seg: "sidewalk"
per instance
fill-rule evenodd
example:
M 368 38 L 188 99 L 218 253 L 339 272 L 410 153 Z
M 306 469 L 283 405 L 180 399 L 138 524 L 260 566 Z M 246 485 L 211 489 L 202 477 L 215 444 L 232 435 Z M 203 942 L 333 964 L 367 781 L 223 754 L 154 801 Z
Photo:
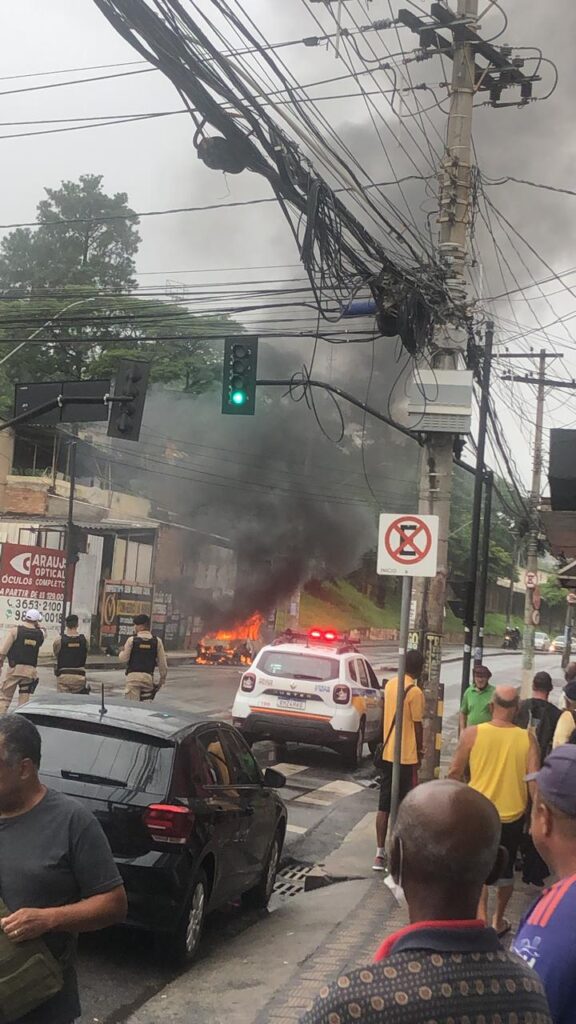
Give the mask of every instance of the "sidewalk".
M 252 927 L 170 984 L 128 1019 L 128 1024 L 187 1024 L 192 1018 L 195 1024 L 295 1024 L 311 1005 L 322 986 L 335 980 L 344 972 L 370 962 L 383 939 L 408 923 L 405 909 L 400 909 L 381 876 L 375 875 L 371 868 L 374 851 L 374 814 L 368 814 L 351 831 L 339 848 L 318 867 L 305 894 L 291 898 Z M 509 916 L 514 928 L 533 897 L 521 886 L 510 901 Z

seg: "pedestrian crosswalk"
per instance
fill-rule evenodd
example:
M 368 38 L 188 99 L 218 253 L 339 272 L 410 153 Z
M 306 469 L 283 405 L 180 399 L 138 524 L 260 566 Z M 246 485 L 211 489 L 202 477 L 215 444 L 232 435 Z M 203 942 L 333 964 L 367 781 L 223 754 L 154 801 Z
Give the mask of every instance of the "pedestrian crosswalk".
M 281 789 L 281 795 L 288 808 L 288 821 L 287 832 L 294 838 L 301 837 L 317 826 L 344 800 L 358 803 L 359 817 L 366 813 L 374 802 L 374 795 L 369 792 L 369 784 L 366 780 L 358 781 L 333 777 L 333 770 L 286 762 L 277 762 L 268 765 L 286 776 L 286 786 Z

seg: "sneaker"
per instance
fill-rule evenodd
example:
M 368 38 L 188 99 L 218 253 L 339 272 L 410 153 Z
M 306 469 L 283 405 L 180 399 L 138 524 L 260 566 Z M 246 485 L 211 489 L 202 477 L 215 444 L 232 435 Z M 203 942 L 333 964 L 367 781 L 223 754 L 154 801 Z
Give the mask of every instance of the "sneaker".
M 386 862 L 385 857 L 381 856 L 376 856 L 372 867 L 374 871 L 380 871 L 382 872 L 386 870 Z

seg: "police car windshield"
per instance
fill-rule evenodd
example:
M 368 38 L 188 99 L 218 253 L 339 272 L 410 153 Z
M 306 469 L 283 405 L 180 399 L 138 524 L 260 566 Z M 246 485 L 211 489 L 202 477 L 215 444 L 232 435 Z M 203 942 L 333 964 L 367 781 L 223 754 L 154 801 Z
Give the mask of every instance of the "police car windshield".
M 339 675 L 339 664 L 337 660 L 311 653 L 307 654 L 288 651 L 271 650 L 262 652 L 256 667 L 270 676 L 322 682 L 337 679 Z

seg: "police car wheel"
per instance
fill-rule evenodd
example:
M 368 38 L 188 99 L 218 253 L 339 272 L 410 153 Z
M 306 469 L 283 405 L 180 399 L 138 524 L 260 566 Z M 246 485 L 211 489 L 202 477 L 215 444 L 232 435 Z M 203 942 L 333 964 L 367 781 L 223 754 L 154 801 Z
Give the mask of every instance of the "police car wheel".
M 344 757 L 346 766 L 353 769 L 359 766 L 362 760 L 365 734 L 365 723 L 362 719 L 357 733 L 353 740 L 350 741 L 345 751 Z
M 176 931 L 166 944 L 165 936 L 160 939 L 164 953 L 172 963 L 181 965 L 192 962 L 196 957 L 201 941 L 208 900 L 208 883 L 204 871 L 200 870 L 195 877 L 191 892 L 183 914 Z

